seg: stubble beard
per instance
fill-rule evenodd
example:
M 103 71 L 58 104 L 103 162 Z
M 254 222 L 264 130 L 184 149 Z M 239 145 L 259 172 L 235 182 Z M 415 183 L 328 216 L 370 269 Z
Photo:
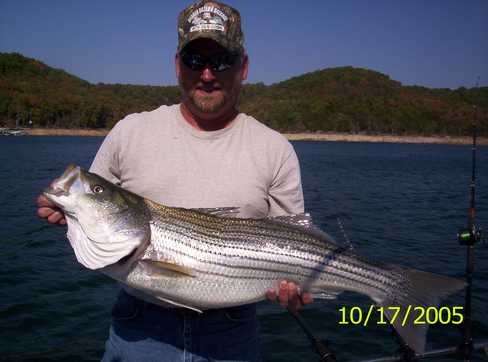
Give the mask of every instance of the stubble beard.
M 240 86 L 237 90 L 234 85 L 233 89 L 226 91 L 222 89 L 217 97 L 214 95 L 197 94 L 196 89 L 186 91 L 185 83 L 180 76 L 178 79 L 179 86 L 183 93 L 183 99 L 187 101 L 197 111 L 208 114 L 217 113 L 228 107 L 229 101 L 234 108 L 239 101 L 240 95 Z
M 212 113 L 220 111 L 223 108 L 227 101 L 227 96 L 221 92 L 217 97 L 212 95 L 200 95 L 202 94 L 196 95 L 196 91 L 192 91 L 189 97 L 193 105 L 199 110 L 204 113 Z

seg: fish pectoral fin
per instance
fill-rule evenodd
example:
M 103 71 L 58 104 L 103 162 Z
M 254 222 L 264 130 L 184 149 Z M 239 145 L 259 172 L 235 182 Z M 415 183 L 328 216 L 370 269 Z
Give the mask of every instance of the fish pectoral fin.
M 179 307 L 189 309 L 195 311 L 199 313 L 203 313 L 203 311 L 195 307 L 183 304 L 160 296 L 156 296 L 157 299 L 173 305 Z
M 149 268 L 150 273 L 164 272 L 167 276 L 168 272 L 175 274 L 171 276 L 178 277 L 192 277 L 195 275 L 191 269 L 169 261 L 163 261 L 143 259 L 139 262 L 142 262 L 146 268 Z

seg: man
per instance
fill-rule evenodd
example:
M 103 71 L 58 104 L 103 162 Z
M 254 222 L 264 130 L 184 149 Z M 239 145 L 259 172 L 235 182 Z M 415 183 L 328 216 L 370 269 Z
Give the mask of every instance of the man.
M 239 207 L 241 217 L 252 217 L 256 218 L 303 212 L 303 199 L 298 161 L 292 146 L 286 139 L 249 116 L 238 112 L 237 105 L 242 82 L 247 77 L 249 61 L 243 46 L 243 38 L 238 11 L 224 4 L 213 1 L 204 0 L 183 10 L 178 19 L 179 42 L 175 60 L 177 77 L 182 93 L 181 104 L 161 107 L 153 111 L 129 115 L 118 123 L 107 136 L 97 154 L 90 170 L 140 195 L 166 205 L 190 208 L 205 208 L 226 206 Z M 260 361 L 255 305 L 219 310 L 210 310 L 200 314 L 165 304 L 151 296 L 125 286 L 113 310 L 113 321 L 103 361 L 192 361 L 223 360 Z M 311 301 L 311 296 L 305 292 L 300 299 L 295 284 L 282 281 L 278 291 L 270 290 L 266 292 L 268 298 L 294 310 Z M 38 214 L 52 223 L 65 224 L 64 215 L 40 195 Z

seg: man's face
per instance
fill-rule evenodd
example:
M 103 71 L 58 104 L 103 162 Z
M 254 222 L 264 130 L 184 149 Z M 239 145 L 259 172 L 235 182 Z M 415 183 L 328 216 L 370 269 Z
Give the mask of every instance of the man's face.
M 199 60 L 203 60 L 204 65 L 203 69 L 193 69 L 184 63 L 182 54 L 178 54 L 176 58 L 176 72 L 183 95 L 183 103 L 195 116 L 208 119 L 221 117 L 233 111 L 237 104 L 242 82 L 247 76 L 247 57 L 244 55 L 235 59 L 232 66 L 227 69 L 221 71 L 213 69 L 215 63 L 219 64 L 219 60 L 226 60 L 228 54 L 227 50 L 214 41 L 209 39 L 198 39 L 189 43 L 183 50 L 191 60 L 193 55 Z

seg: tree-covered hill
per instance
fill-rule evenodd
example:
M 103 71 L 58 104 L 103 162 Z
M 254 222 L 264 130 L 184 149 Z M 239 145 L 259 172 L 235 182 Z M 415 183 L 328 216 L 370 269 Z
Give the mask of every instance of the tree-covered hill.
M 485 135 L 488 131 L 486 116 L 488 115 L 488 88 L 470 89 L 461 88 L 457 90 L 441 89 L 431 89 L 413 86 L 402 86 L 400 82 L 392 80 L 386 75 L 371 70 L 348 67 L 340 67 L 312 72 L 267 87 L 263 86 L 249 93 L 249 99 L 243 97 L 242 109 L 278 129 L 293 131 L 329 131 L 376 134 L 381 133 L 388 134 L 459 135 L 465 133 L 474 116 L 472 105 L 476 102 L 479 106 L 479 117 L 484 119 L 482 126 Z
M 465 135 L 474 115 L 473 103 L 478 105 L 478 114 L 481 134 L 488 136 L 488 88 L 431 89 L 417 86 L 402 86 L 400 82 L 392 80 L 386 75 L 371 70 L 349 67 L 341 67 L 315 71 L 268 86 L 261 83 L 244 85 L 240 109 L 276 129 L 283 131 L 329 131 L 376 134 Z M 34 127 L 99 128 L 110 128 L 126 114 L 153 109 L 163 104 L 178 103 L 180 94 L 176 86 L 156 86 L 92 84 L 58 69 L 54 69 L 36 60 L 25 57 L 17 53 L 0 53 L 0 125 L 13 126 L 17 122 L 22 126 L 27 126 L 31 120 Z
M 62 70 L 52 68 L 36 60 L 25 57 L 17 53 L 0 53 L 0 125 L 13 126 L 18 119 L 20 126 L 27 126 L 31 120 L 34 127 L 98 128 L 112 127 L 116 122 L 127 114 L 155 108 L 161 104 L 175 104 L 179 98 L 179 89 L 174 86 L 167 87 L 109 84 L 98 84 L 94 85 L 69 74 Z

